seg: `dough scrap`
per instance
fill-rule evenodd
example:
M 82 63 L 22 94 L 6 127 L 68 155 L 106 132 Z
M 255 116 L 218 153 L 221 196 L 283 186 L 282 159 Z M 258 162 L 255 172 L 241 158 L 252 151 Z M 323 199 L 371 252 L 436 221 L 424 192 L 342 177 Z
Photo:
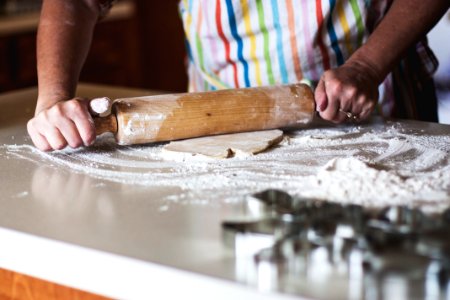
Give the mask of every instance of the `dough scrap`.
M 265 131 L 259 131 L 230 134 L 196 138 L 179 141 L 174 141 L 162 147 L 164 152 L 171 152 L 194 155 L 201 155 L 214 158 L 228 158 L 236 156 L 248 156 L 259 153 L 281 142 L 283 138 L 283 132 L 280 130 L 269 130 Z

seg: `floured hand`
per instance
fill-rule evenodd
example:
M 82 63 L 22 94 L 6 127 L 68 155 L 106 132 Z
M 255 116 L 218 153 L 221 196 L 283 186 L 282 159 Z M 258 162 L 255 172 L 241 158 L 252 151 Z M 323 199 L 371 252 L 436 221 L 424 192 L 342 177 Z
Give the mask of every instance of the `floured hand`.
M 326 71 L 321 78 L 315 91 L 316 105 L 320 115 L 323 119 L 336 123 L 341 123 L 347 120 L 356 121 L 367 119 L 373 111 L 378 100 L 378 89 L 379 81 L 371 69 L 359 63 L 347 63 L 338 68 Z
M 37 148 L 43 151 L 59 150 L 69 146 L 73 148 L 90 145 L 94 142 L 96 137 L 95 132 L 95 128 L 92 116 L 89 112 L 89 100 L 81 98 L 76 98 L 66 101 L 60 101 L 49 107 L 36 112 L 35 117 L 30 120 L 27 125 L 28 132 L 31 137 L 33 142 Z

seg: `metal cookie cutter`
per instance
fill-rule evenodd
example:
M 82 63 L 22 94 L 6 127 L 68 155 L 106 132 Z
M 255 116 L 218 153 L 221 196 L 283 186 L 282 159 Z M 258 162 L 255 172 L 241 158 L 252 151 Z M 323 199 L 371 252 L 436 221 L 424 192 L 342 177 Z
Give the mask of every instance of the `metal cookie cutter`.
M 250 222 L 223 222 L 222 224 L 225 244 L 234 250 L 235 255 L 240 257 L 244 256 L 248 257 L 252 257 L 262 249 L 271 247 L 279 240 L 287 236 L 297 234 L 301 229 L 297 223 L 283 221 L 278 219 L 271 218 Z

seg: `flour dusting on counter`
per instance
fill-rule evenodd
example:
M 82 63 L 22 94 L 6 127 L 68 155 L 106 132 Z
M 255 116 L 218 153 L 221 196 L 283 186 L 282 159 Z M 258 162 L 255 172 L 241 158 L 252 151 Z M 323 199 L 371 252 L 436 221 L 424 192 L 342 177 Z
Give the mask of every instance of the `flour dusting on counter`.
M 249 194 L 270 188 L 281 189 L 294 195 L 323 200 L 360 204 L 370 207 L 382 207 L 388 205 L 400 205 L 419 206 L 430 212 L 440 211 L 450 206 L 450 137 L 446 135 L 425 135 L 420 132 L 403 129 L 401 123 L 392 123 L 371 127 L 344 126 L 333 128 L 309 129 L 288 133 L 289 138 L 281 145 L 267 152 L 248 157 L 237 157 L 226 160 L 201 159 L 167 160 L 161 152 L 163 144 L 132 146 L 116 146 L 110 136 L 102 136 L 94 146 L 87 149 L 57 151 L 53 153 L 43 153 L 28 145 L 3 145 L 8 155 L 63 167 L 101 179 L 123 184 L 130 184 L 152 189 L 177 188 L 177 193 L 166 197 L 166 203 L 206 204 L 219 201 L 233 201 Z

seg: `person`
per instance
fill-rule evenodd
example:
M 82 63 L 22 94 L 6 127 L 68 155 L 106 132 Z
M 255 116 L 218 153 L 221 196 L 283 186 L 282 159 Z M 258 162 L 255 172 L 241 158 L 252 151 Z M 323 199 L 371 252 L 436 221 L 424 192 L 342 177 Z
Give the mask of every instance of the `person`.
M 189 91 L 197 91 L 292 83 L 304 80 L 314 83 L 316 108 L 322 118 L 335 123 L 342 123 L 349 119 L 366 120 L 376 108 L 381 115 L 437 121 L 437 107 L 431 75 L 438 65 L 426 43 L 425 36 L 449 8 L 449 0 L 422 1 L 417 0 L 180 0 L 179 7 L 185 30 L 189 60 Z M 95 131 L 87 100 L 75 98 L 76 85 L 91 42 L 96 21 L 107 13 L 113 1 L 97 0 L 44 0 L 38 32 L 37 47 L 39 90 L 35 115 L 27 124 L 28 131 L 36 147 L 44 151 L 61 149 L 67 146 L 74 148 L 90 145 L 95 141 Z

